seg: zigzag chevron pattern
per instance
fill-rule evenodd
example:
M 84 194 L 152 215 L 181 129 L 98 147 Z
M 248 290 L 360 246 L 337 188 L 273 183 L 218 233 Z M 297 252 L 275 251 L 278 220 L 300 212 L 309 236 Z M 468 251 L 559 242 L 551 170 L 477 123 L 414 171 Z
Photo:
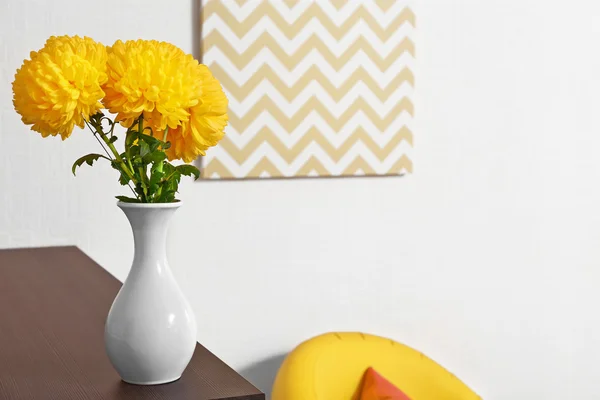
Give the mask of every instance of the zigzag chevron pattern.
M 202 47 L 203 61 L 221 82 L 228 97 L 230 122 L 224 139 L 204 157 L 202 172 L 204 178 L 223 179 L 323 176 L 391 175 L 412 172 L 411 152 L 413 141 L 412 133 L 415 47 L 412 39 L 415 25 L 415 16 L 406 0 L 202 0 Z

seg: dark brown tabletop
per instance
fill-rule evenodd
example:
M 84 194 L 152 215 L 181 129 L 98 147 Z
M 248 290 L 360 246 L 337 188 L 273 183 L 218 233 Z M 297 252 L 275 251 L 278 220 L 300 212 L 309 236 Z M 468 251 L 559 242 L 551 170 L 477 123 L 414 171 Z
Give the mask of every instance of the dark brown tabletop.
M 105 320 L 112 302 L 122 284 L 75 247 L 54 247 L 30 249 L 0 250 L 0 399 L 54 399 L 58 400 L 103 399 L 116 399 L 231 400 L 264 400 L 266 396 L 200 344 L 196 346 L 195 354 L 181 379 L 173 383 L 156 386 L 136 386 L 124 383 L 113 369 L 105 353 L 103 338 Z

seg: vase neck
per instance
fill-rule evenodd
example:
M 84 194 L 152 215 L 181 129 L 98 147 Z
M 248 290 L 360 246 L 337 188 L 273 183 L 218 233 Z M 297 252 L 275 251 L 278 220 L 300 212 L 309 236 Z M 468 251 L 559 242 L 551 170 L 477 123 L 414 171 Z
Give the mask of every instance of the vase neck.
M 154 265 L 159 267 L 166 264 L 166 239 L 169 222 L 174 212 L 177 210 L 178 206 L 167 207 L 161 204 L 156 207 L 146 204 L 137 207 L 130 205 L 123 206 L 120 202 L 119 206 L 123 211 L 129 220 L 133 233 L 135 247 L 133 267 L 139 266 Z

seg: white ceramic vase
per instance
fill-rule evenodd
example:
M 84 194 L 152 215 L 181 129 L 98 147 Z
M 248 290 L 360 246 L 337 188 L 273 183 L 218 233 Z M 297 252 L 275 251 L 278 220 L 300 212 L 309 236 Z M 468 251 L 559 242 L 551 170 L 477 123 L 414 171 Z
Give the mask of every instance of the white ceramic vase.
M 133 264 L 127 278 L 112 305 L 105 325 L 105 345 L 108 356 L 114 367 L 125 382 L 141 385 L 151 385 L 167 383 L 179 379 L 192 357 L 196 344 L 196 321 L 192 310 L 175 280 L 169 267 L 166 256 L 166 234 L 169 221 L 174 212 L 179 208 L 180 203 L 137 204 L 119 202 L 118 205 L 129 219 L 133 232 L 135 247 Z

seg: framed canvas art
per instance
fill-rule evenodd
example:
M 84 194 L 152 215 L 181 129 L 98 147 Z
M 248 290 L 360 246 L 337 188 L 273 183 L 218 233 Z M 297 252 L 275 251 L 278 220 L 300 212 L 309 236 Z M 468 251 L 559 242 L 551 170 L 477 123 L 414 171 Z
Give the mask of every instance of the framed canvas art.
M 280 178 L 295 177 L 399 175 L 412 171 L 411 151 L 413 142 L 413 105 L 415 45 L 413 39 L 415 16 L 408 0 L 201 0 L 201 59 L 220 81 L 229 99 L 229 122 L 224 139 L 203 158 L 201 168 L 203 177 L 209 179 Z

